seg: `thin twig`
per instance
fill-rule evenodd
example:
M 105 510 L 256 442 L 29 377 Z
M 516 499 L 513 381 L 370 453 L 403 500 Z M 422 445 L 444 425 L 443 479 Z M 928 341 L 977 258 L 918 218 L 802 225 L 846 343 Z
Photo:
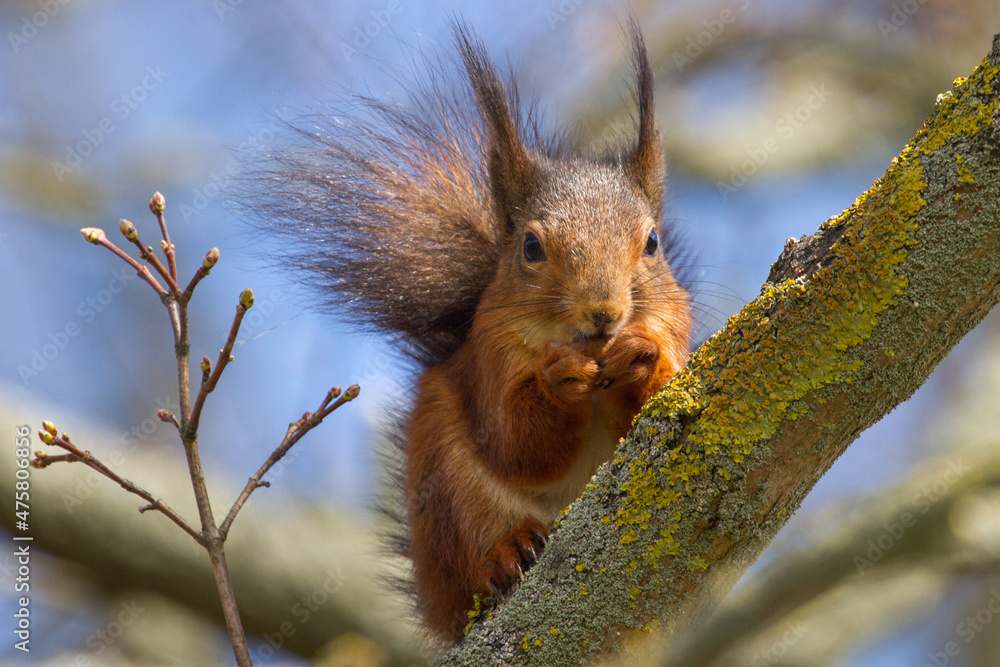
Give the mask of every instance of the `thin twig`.
M 140 264 L 133 258 L 119 248 L 107 238 L 103 230 L 96 228 L 84 228 L 80 230 L 85 240 L 93 244 L 105 247 L 121 258 L 136 270 L 138 276 L 148 283 L 162 300 L 167 296 L 167 292 L 151 273 L 148 268 Z
M 253 304 L 253 293 L 248 289 L 242 293 L 229 337 L 222 351 L 214 373 L 210 375 L 204 368 L 210 368 L 210 363 L 204 364 L 202 385 L 193 408 L 191 400 L 189 364 L 188 305 L 194 287 L 207 275 L 219 258 L 218 248 L 212 248 L 183 293 L 178 287 L 175 249 L 171 243 L 163 214 L 165 198 L 157 191 L 149 202 L 150 209 L 157 218 L 163 238 L 162 248 L 168 260 L 169 272 L 148 248 L 142 244 L 132 223 L 122 219 L 120 226 L 121 233 L 139 248 L 141 258 L 149 262 L 169 284 L 170 290 L 166 291 L 147 269 L 108 240 L 101 229 L 89 228 L 81 230 L 85 240 L 108 248 L 135 269 L 140 277 L 152 286 L 168 311 L 174 336 L 178 372 L 180 419 L 168 411 L 157 413 L 161 420 L 174 424 L 181 436 L 202 528 L 199 532 L 163 502 L 129 481 L 115 474 L 89 453 L 75 448 L 65 433 L 60 437 L 53 425 L 45 421 L 40 436 L 44 442 L 62 447 L 71 453 L 52 457 L 38 451 L 33 466 L 44 467 L 56 462 L 80 461 L 116 482 L 124 488 L 150 502 L 139 511 L 157 510 L 170 518 L 208 551 L 236 662 L 241 667 L 253 667 L 237 605 L 223 547 L 224 539 L 214 519 L 197 443 L 198 424 L 205 397 L 215 388 L 222 371 L 228 363 L 243 315 Z
M 125 219 L 120 219 L 119 228 L 123 236 L 134 244 L 137 248 L 139 252 L 139 258 L 148 262 L 166 282 L 172 292 L 179 290 L 177 283 L 153 252 L 152 247 L 143 244 L 133 223 Z
M 206 255 L 202 265 L 198 269 L 183 293 L 183 297 L 186 301 L 190 299 L 194 289 L 201 280 L 209 274 L 211 269 L 217 262 L 219 258 L 219 252 L 218 248 L 212 248 Z
M 129 480 L 122 477 L 110 469 L 88 451 L 81 450 L 71 443 L 66 434 L 53 436 L 47 429 L 39 432 L 40 439 L 47 444 L 54 445 L 66 450 L 70 454 L 50 456 L 42 452 L 36 452 L 32 465 L 36 468 L 43 468 L 58 462 L 81 462 L 101 474 L 115 482 L 124 489 L 146 500 L 150 505 L 141 508 L 140 512 L 154 509 L 162 513 L 195 539 L 201 546 L 208 546 L 205 536 L 162 500 Z
M 241 293 L 240 302 L 236 307 L 236 311 L 228 338 L 220 353 L 218 360 L 207 382 L 203 382 L 192 407 L 190 416 L 185 426 L 185 431 L 190 434 L 195 434 L 199 426 L 201 412 L 208 394 L 214 390 L 222 373 L 232 358 L 231 352 L 237 337 L 242 320 L 246 312 L 253 304 L 253 292 L 248 288 Z
M 157 218 L 163 238 L 162 248 L 167 258 L 171 275 L 176 288 L 177 272 L 175 250 L 170 240 L 168 231 L 163 213 L 165 206 L 165 199 L 161 193 L 155 192 L 149 203 L 149 208 Z
M 183 431 L 180 423 L 176 416 L 172 412 L 162 409 L 157 412 L 158 417 L 162 422 L 173 424 L 179 433 Z
M 299 420 L 290 424 L 282 441 L 258 470 L 248 481 L 219 528 L 220 535 L 225 539 L 231 526 L 237 515 L 256 488 L 269 486 L 268 482 L 262 481 L 263 476 L 308 432 L 324 420 L 331 413 L 345 403 L 354 399 L 360 391 L 359 385 L 351 385 L 343 395 L 337 398 L 340 393 L 340 387 L 334 387 L 328 393 L 320 407 L 315 413 L 307 413 Z

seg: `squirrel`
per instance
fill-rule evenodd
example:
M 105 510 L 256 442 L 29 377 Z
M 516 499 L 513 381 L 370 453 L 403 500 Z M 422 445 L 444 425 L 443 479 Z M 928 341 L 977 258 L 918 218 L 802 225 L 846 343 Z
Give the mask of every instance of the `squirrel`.
M 596 156 L 574 151 L 566 135 L 545 134 L 534 106 L 523 104 L 515 82 L 497 71 L 481 41 L 462 25 L 453 28 L 459 61 L 427 60 L 425 76 L 409 84 L 409 106 L 354 95 L 367 117 L 330 117 L 299 134 L 307 140 L 302 148 L 275 154 L 254 203 L 269 229 L 296 241 L 286 260 L 322 280 L 332 308 L 347 306 L 369 328 L 391 335 L 419 367 L 414 403 L 402 420 L 403 482 L 413 584 L 426 629 L 453 645 L 462 639 L 476 597 L 503 597 L 540 556 L 557 513 L 579 496 L 599 465 L 609 459 L 643 404 L 687 362 L 691 325 L 688 292 L 672 268 L 663 213 L 665 166 L 661 135 L 655 121 L 653 73 L 639 28 L 628 28 L 635 79 L 633 91 L 637 109 L 636 135 Z

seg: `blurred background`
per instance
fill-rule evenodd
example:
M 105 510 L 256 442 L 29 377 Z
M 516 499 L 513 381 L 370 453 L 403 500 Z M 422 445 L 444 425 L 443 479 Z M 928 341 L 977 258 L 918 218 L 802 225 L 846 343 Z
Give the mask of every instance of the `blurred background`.
M 383 339 L 351 334 L 351 323 L 310 311 L 315 295 L 268 262 L 266 242 L 234 213 L 247 193 L 236 184 L 256 158 L 289 138 L 285 124 L 351 90 L 387 99 L 402 92 L 385 70 L 406 65 L 417 50 L 449 48 L 448 19 L 458 14 L 477 30 L 498 62 L 511 62 L 525 91 L 538 95 L 550 118 L 578 127 L 583 144 L 602 142 L 630 124 L 621 21 L 632 11 L 644 30 L 656 73 L 658 118 L 666 133 L 670 175 L 668 213 L 687 242 L 701 341 L 755 295 L 787 238 L 810 233 L 868 188 L 931 112 L 936 96 L 980 63 L 1000 25 L 996 0 L 906 0 L 846 1 L 728 0 L 720 2 L 565 0 L 479 4 L 427 0 L 211 2 L 41 0 L 3 2 L 0 89 L 0 438 L 0 494 L 13 496 L 15 426 L 52 419 L 81 445 L 193 517 L 180 445 L 155 412 L 176 407 L 176 371 L 167 316 L 149 289 L 108 252 L 82 242 L 80 227 L 102 227 L 116 240 L 118 218 L 130 218 L 148 244 L 159 236 L 147 200 L 160 190 L 184 281 L 214 245 L 222 259 L 192 301 L 192 355 L 215 357 L 225 338 L 240 289 L 252 286 L 256 295 L 229 368 L 207 403 L 200 441 L 218 516 L 299 415 L 316 408 L 329 386 L 360 383 L 362 394 L 299 443 L 237 520 L 228 550 L 256 664 L 413 665 L 422 661 L 402 604 L 381 586 L 375 518 L 381 414 L 391 397 L 404 395 L 411 370 Z M 727 631 L 693 639 L 685 665 L 1000 665 L 1000 324 L 996 313 L 964 340 L 913 398 L 859 438 L 827 474 L 721 610 Z M 30 655 L 16 650 L 8 626 L 18 598 L 13 547 L 0 550 L 1 661 L 5 664 L 228 664 L 228 641 L 215 624 L 218 605 L 204 555 L 164 518 L 134 511 L 142 503 L 81 466 L 57 466 L 31 476 L 31 636 Z M 13 511 L 0 524 L 13 531 Z

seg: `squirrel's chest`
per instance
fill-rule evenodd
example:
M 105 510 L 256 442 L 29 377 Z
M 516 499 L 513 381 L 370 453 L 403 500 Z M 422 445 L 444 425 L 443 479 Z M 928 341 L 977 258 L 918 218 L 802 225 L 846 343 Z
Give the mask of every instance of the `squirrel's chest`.
M 559 511 L 563 509 L 580 496 L 599 466 L 611 458 L 617 446 L 621 435 L 612 420 L 598 407 L 592 415 L 589 421 L 582 424 L 575 435 L 582 440 L 579 453 L 572 465 L 565 475 L 555 482 L 530 492 L 533 501 L 539 505 L 538 509 L 546 515 L 548 520 L 552 520 Z

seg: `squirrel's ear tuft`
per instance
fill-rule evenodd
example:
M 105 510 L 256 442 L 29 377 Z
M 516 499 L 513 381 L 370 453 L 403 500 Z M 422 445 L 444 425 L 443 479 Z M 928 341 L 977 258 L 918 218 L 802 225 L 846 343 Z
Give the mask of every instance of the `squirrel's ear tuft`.
M 537 181 L 537 168 L 521 138 L 517 90 L 513 87 L 508 91 L 480 41 L 463 26 L 459 25 L 455 27 L 455 39 L 487 131 L 489 177 L 496 209 L 506 234 L 514 231 L 513 212 L 524 208 L 532 193 L 533 184 Z
M 638 108 L 638 138 L 635 146 L 623 165 L 626 172 L 637 185 L 646 197 L 656 220 L 661 214 L 664 189 L 665 168 L 662 137 L 655 120 L 654 97 L 655 91 L 653 73 L 644 42 L 639 26 L 633 18 L 628 28 L 632 43 L 632 58 L 636 76 L 634 95 Z

